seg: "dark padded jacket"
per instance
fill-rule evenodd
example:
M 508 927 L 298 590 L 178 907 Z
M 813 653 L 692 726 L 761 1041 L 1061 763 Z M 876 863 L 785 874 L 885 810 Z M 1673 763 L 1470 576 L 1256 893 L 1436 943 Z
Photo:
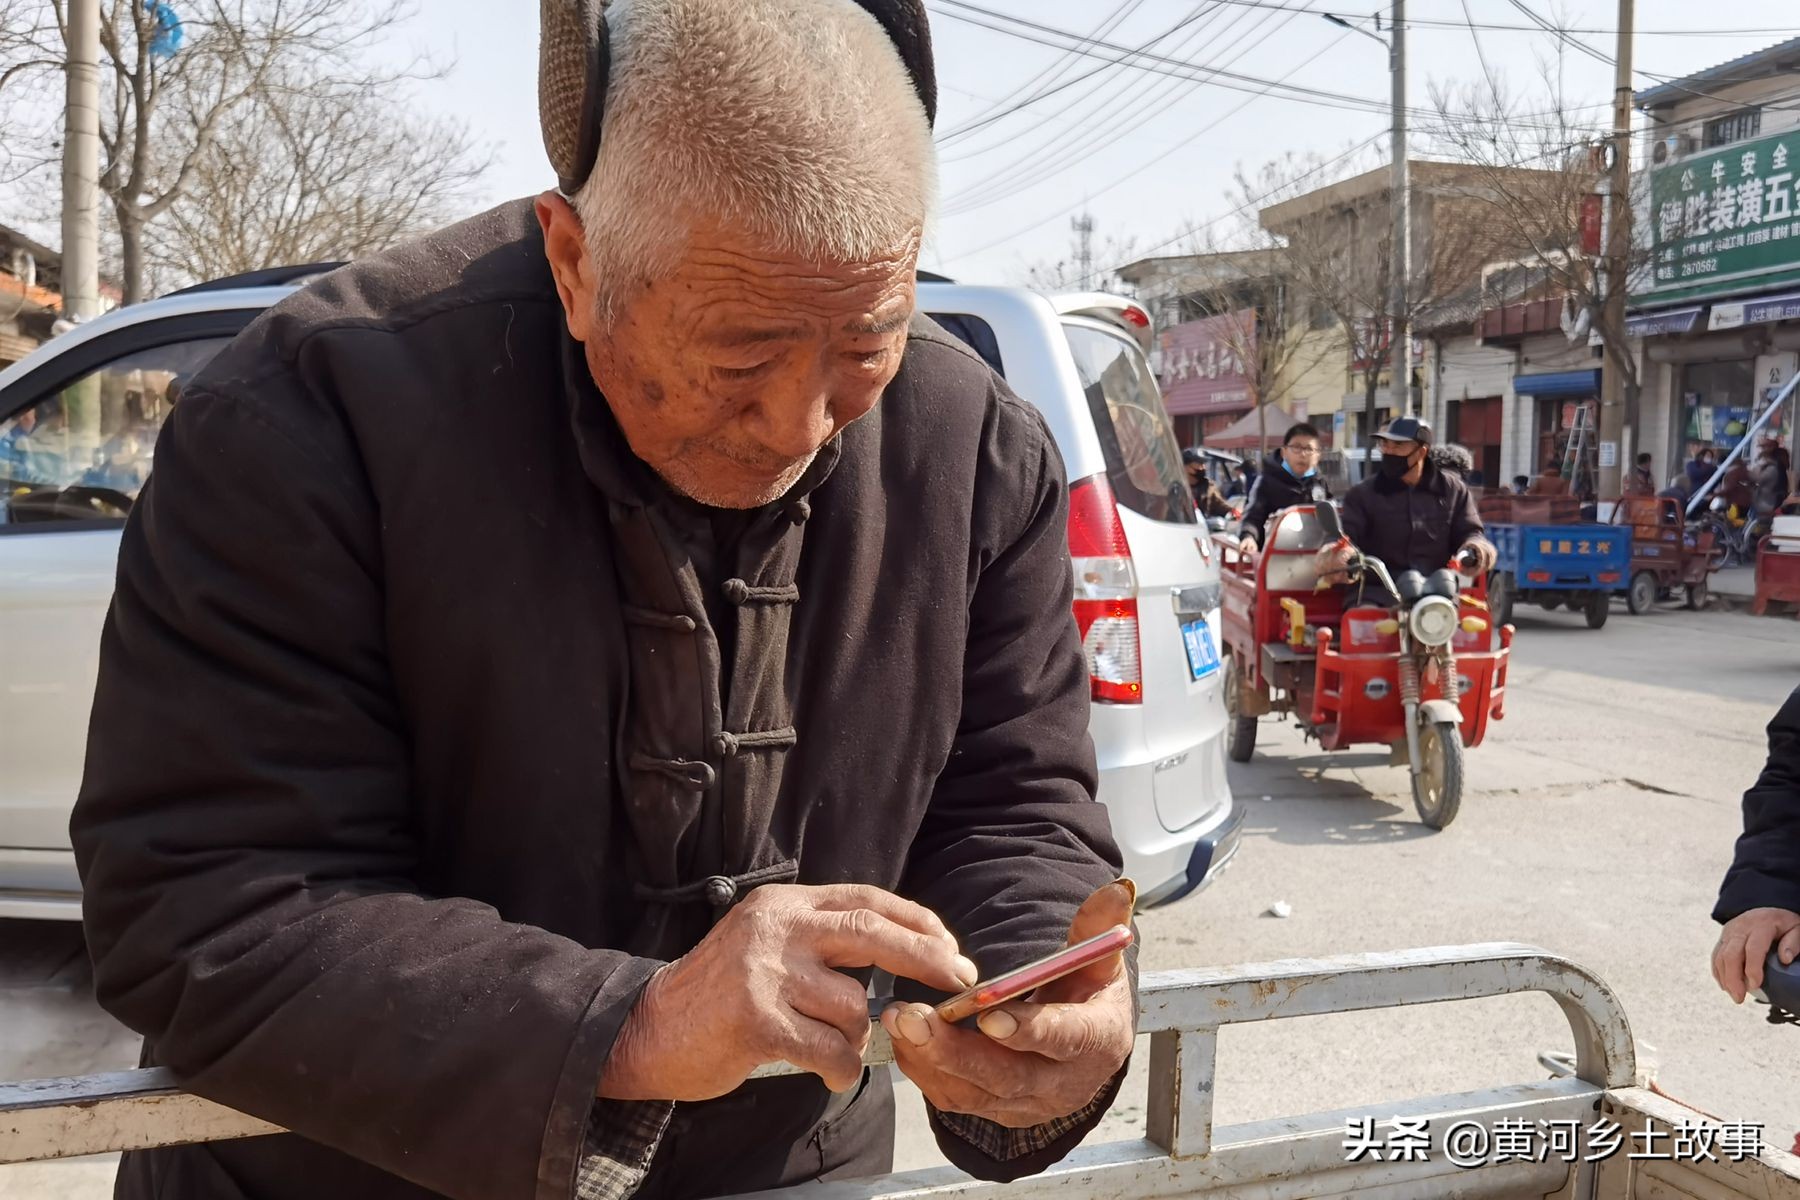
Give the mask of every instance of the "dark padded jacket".
M 1721 923 L 1753 908 L 1774 907 L 1800 913 L 1800 690 L 1795 690 L 1767 727 L 1769 754 L 1759 779 L 1743 796 L 1743 831 L 1737 842 L 1733 861 L 1724 879 L 1713 915 Z
M 1330 488 L 1324 479 L 1316 474 L 1304 479 L 1297 478 L 1288 471 L 1278 452 L 1274 452 L 1266 459 L 1251 489 L 1240 524 L 1239 536 L 1251 536 L 1259 546 L 1265 541 L 1267 520 L 1286 509 L 1298 505 L 1315 504 L 1331 498 Z
M 1485 531 L 1472 494 L 1462 479 L 1427 459 L 1419 483 L 1414 487 L 1378 474 L 1355 485 L 1346 495 L 1342 508 L 1343 530 L 1361 551 L 1382 561 L 1395 575 L 1411 568 L 1428 574 L 1447 566 L 1457 550 Z
M 941 913 L 985 976 L 1058 948 L 1077 905 L 1120 866 L 1096 785 L 1086 673 L 1072 616 L 1064 470 L 1043 419 L 957 341 L 921 319 L 881 405 L 830 444 L 789 496 L 728 525 L 666 491 L 631 454 L 567 329 L 529 203 L 521 201 L 322 278 L 264 315 L 191 382 L 157 445 L 155 472 L 124 533 L 115 601 L 104 634 L 84 785 L 72 822 L 100 1003 L 146 1038 L 145 1062 L 169 1066 L 198 1093 L 294 1130 L 292 1134 L 126 1155 L 118 1190 L 127 1198 L 568 1197 L 590 1128 L 637 1124 L 592 1098 L 617 1031 L 656 966 L 687 951 L 733 899 L 765 881 L 860 882 L 895 890 Z M 716 1102 L 677 1106 L 643 1179 L 612 1173 L 646 1197 L 709 1196 L 882 1170 L 891 1152 L 891 1096 L 879 1071 L 854 1099 L 832 1097 L 815 1077 L 755 1082 Z M 1055 1162 L 1094 1124 L 1090 1118 L 1025 1154 L 994 1156 L 936 1123 L 946 1154 L 974 1174 L 1006 1179 Z

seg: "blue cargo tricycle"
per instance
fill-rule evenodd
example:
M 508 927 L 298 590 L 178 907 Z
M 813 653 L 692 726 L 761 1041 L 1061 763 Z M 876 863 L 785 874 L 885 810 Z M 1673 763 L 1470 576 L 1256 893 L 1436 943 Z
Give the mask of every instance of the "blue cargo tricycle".
M 1599 524 L 1489 524 L 1486 533 L 1498 549 L 1497 563 L 1489 583 L 1489 602 L 1496 627 L 1512 623 L 1516 603 L 1535 603 L 1547 612 L 1563 608 L 1584 614 L 1588 627 L 1598 629 L 1608 621 L 1612 594 L 1623 586 L 1631 567 L 1632 545 L 1628 529 Z

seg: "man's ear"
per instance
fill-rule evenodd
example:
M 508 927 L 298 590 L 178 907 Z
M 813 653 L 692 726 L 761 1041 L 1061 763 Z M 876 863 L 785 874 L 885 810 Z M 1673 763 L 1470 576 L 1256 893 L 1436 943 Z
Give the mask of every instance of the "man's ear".
M 578 341 L 586 342 L 594 331 L 595 297 L 595 277 L 580 218 L 568 201 L 555 191 L 548 191 L 536 198 L 534 210 L 543 232 L 545 253 L 564 309 L 569 333 Z

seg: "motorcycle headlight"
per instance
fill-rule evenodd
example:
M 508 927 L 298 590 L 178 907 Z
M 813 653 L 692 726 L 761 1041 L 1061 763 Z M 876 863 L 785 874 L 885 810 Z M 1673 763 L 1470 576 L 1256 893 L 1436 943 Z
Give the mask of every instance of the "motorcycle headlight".
M 1445 597 L 1424 597 L 1410 612 L 1410 629 L 1412 637 L 1421 644 L 1432 647 L 1440 646 L 1449 642 L 1458 628 L 1460 615 L 1456 604 Z

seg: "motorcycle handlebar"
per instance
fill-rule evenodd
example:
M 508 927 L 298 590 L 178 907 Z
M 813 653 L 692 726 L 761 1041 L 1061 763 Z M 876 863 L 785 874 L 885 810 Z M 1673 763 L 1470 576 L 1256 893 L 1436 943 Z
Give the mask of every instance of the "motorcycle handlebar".
M 1761 990 L 1772 1007 L 1800 1017 L 1800 959 L 1792 964 L 1782 965 L 1776 952 L 1771 951 L 1764 965 L 1764 982 Z

